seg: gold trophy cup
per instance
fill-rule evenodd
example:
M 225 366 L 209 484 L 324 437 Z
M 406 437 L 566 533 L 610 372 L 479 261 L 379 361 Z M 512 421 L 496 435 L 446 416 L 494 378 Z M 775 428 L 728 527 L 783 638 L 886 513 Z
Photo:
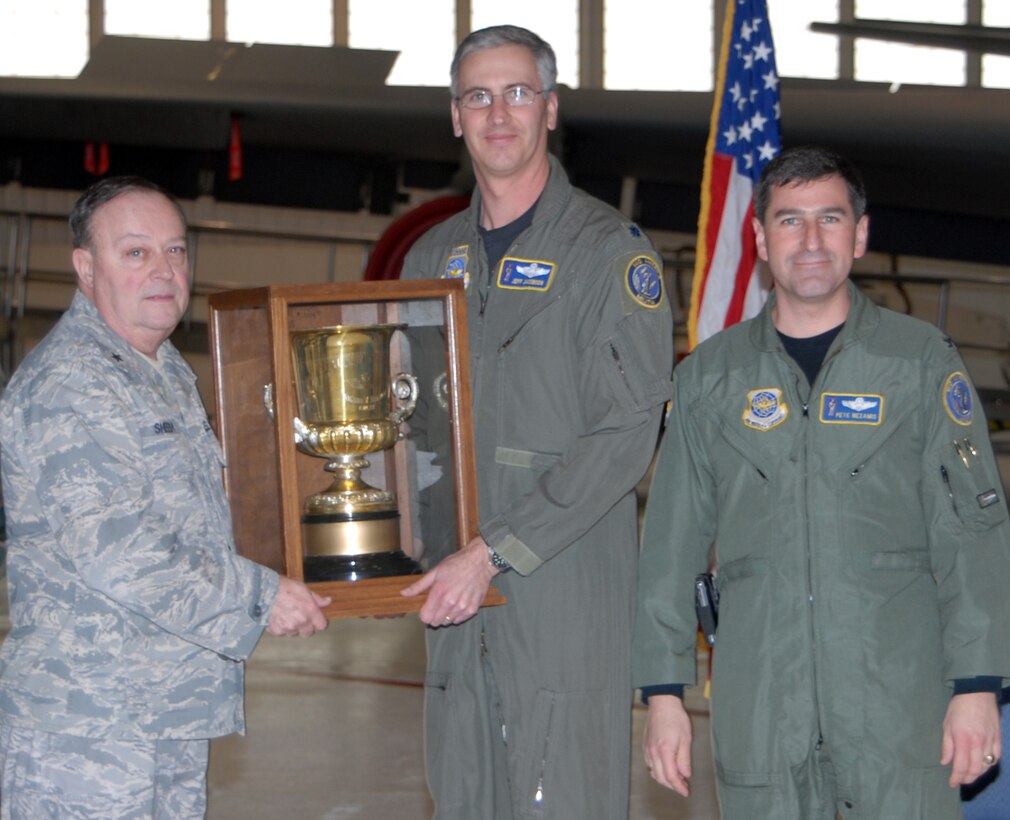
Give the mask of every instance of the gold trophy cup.
M 298 413 L 294 421 L 296 447 L 309 454 L 330 459 L 324 469 L 336 476 L 329 488 L 304 500 L 302 519 L 304 578 L 307 582 L 350 580 L 421 572 L 418 564 L 400 549 L 398 506 L 394 494 L 365 483 L 360 474 L 370 463 L 363 457 L 390 448 L 404 435 L 399 426 L 414 410 L 418 393 L 417 381 L 412 374 L 401 372 L 390 382 L 390 341 L 394 332 L 406 326 L 401 324 L 343 325 L 290 332 Z

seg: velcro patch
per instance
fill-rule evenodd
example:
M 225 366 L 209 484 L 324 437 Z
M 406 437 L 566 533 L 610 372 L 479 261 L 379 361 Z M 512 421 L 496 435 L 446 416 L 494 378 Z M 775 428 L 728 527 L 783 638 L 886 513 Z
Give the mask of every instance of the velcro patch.
M 506 257 L 501 261 L 497 282 L 498 287 L 506 289 L 546 291 L 551 287 L 557 264 L 540 260 L 532 260 Z
M 647 308 L 658 308 L 663 302 L 663 290 L 662 279 L 657 261 L 648 256 L 639 256 L 632 260 L 627 269 L 625 278 L 628 291 L 637 303 Z
M 742 417 L 743 423 L 749 428 L 761 431 L 766 431 L 772 429 L 785 421 L 788 416 L 789 410 L 787 405 L 782 399 L 782 390 L 778 388 L 763 388 L 749 391 L 747 395 L 747 406 Z
M 883 422 L 884 397 L 876 394 L 821 393 L 819 420 L 823 423 L 832 424 L 855 424 L 877 426 Z
M 943 390 L 943 403 L 947 413 L 957 424 L 964 426 L 970 426 L 973 420 L 973 402 L 971 389 L 966 377 L 961 371 L 955 371 L 946 378 Z
M 464 244 L 456 247 L 452 250 L 447 261 L 444 273 L 442 278 L 447 279 L 463 279 L 465 284 L 468 284 L 469 277 L 467 272 L 468 254 L 468 245 Z

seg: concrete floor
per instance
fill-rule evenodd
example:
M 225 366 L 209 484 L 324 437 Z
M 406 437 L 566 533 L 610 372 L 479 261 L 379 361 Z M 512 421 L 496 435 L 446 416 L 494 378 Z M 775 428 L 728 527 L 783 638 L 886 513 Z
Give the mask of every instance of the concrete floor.
M 422 682 L 425 663 L 423 628 L 415 615 L 397 619 L 357 619 L 333 621 L 327 631 L 310 639 L 282 639 L 265 635 L 247 667 L 247 735 L 213 741 L 209 777 L 209 820 L 352 820 L 426 820 L 432 813 L 422 765 Z M 687 800 L 656 785 L 646 773 L 639 749 L 646 712 L 641 706 L 633 706 L 631 820 L 715 820 L 718 816 L 712 769 L 708 711 L 700 689 L 688 690 L 688 706 L 694 715 L 695 741 L 693 795 Z M 0 638 L 8 631 L 6 584 L 0 582 Z M 1010 485 L 1010 449 L 1004 439 L 999 461 L 1004 484 Z
M 424 779 L 421 729 L 424 658 L 423 628 L 415 615 L 393 620 L 358 619 L 333 621 L 327 631 L 310 639 L 282 639 L 265 636 L 247 667 L 247 735 L 212 742 L 209 782 L 209 820 L 271 820 L 287 817 L 303 820 L 426 820 L 432 809 Z M 634 723 L 631 816 L 634 820 L 711 820 L 718 817 L 711 764 L 707 707 L 699 691 L 689 693 L 689 706 L 695 714 L 696 746 L 692 797 L 687 800 L 656 785 L 645 771 L 639 748 L 646 710 L 634 707 Z

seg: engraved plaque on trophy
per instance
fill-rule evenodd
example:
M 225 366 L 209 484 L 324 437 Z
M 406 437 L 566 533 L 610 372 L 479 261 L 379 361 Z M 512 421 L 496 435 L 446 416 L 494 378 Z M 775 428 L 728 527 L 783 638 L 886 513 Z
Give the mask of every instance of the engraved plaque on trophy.
M 404 436 L 400 425 L 413 412 L 419 389 L 414 375 L 401 371 L 390 381 L 390 338 L 403 324 L 344 325 L 293 331 L 290 335 L 298 416 L 294 420 L 296 446 L 302 451 L 329 460 L 323 469 L 335 475 L 330 487 L 305 499 L 302 511 L 303 569 L 305 581 L 337 581 L 419 573 L 418 564 L 402 551 L 399 538 L 400 527 L 397 500 L 391 492 L 367 484 L 360 474 L 370 466 L 366 456 L 383 452 Z

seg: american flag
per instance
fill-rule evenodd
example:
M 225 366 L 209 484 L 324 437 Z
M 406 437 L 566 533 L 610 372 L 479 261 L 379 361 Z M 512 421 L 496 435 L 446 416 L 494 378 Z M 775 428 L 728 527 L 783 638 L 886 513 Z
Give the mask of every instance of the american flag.
M 706 151 L 698 232 L 698 244 L 689 317 L 689 341 L 692 348 L 711 335 L 758 312 L 767 297 L 768 285 L 760 274 L 751 221 L 753 215 L 752 194 L 764 166 L 780 152 L 779 105 L 779 85 L 766 0 L 728 0 L 710 132 Z

